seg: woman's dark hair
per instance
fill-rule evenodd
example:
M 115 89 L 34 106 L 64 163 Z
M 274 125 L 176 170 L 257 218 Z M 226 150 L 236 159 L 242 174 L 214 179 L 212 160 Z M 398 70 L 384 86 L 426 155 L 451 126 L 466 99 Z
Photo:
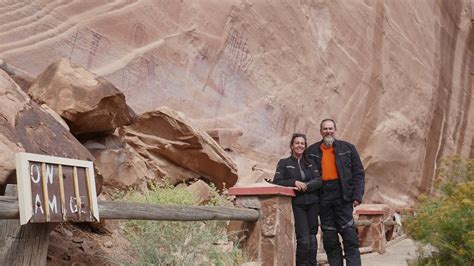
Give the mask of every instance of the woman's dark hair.
M 307 147 L 307 142 L 306 135 L 301 133 L 294 133 L 292 136 L 290 143 L 290 149 L 293 144 L 294 140 L 299 137 L 302 137 L 305 141 L 305 151 Z M 301 159 L 301 162 L 304 164 L 302 165 L 308 166 L 309 164 L 309 162 L 306 156 L 306 153 L 303 153 L 303 155 Z M 291 151 L 292 156 L 293 155 L 293 151 Z
M 299 137 L 302 137 L 305 141 L 305 150 L 307 147 L 306 135 L 301 133 L 294 133 L 292 136 L 290 143 L 290 149 L 291 147 L 292 146 L 295 139 Z

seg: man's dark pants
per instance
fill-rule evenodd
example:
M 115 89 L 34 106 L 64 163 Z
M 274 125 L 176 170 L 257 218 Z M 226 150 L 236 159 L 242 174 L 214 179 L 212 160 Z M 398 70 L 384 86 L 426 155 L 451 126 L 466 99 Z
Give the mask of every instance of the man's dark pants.
M 338 233 L 340 234 L 343 240 L 344 252 L 347 266 L 357 266 L 361 264 L 357 231 L 354 226 L 353 211 L 353 207 L 352 202 L 343 200 L 341 186 L 338 180 L 332 181 L 324 181 L 321 190 L 321 201 L 320 210 L 321 226 L 323 233 L 323 243 L 328 259 L 329 264 L 332 266 L 336 266 L 343 265 L 343 258 L 341 246 L 339 240 Z
M 295 223 L 295 230 L 297 243 L 296 256 L 296 265 L 316 265 L 316 261 L 317 245 L 316 235 L 318 230 L 318 219 L 319 207 L 317 202 L 312 204 L 292 204 Z

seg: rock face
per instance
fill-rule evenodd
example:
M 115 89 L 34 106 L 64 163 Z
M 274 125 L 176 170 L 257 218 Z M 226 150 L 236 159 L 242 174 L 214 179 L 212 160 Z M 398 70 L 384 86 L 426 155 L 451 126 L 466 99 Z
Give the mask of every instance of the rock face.
M 306 133 L 311 142 L 319 139 L 318 129 L 321 118 L 332 117 L 338 121 L 338 137 L 352 142 L 358 147 L 367 171 L 367 195 L 365 201 L 401 205 L 410 204 L 419 193 L 430 191 L 437 162 L 444 156 L 454 153 L 474 157 L 474 120 L 472 104 L 472 8 L 470 0 L 347 1 L 343 0 L 289 1 L 232 0 L 226 1 L 108 1 L 104 0 L 53 2 L 41 0 L 23 2 L 7 1 L 0 2 L 0 56 L 9 64 L 23 70 L 31 76 L 36 76 L 49 64 L 63 57 L 105 78 L 123 91 L 131 107 L 138 113 L 151 111 L 165 105 L 183 113 L 202 129 L 231 128 L 243 133 L 232 150 L 242 156 L 253 156 L 272 170 L 277 159 L 284 156 L 290 136 L 295 131 Z
M 4 71 L 0 70 L 0 105 L 0 185 L 16 181 L 15 168 L 15 153 L 20 152 L 26 152 L 78 159 L 85 160 L 93 160 L 94 158 L 90 152 L 79 143 L 69 131 L 58 122 L 47 112 L 30 99 L 10 77 Z M 100 183 L 101 179 L 100 175 L 96 175 L 97 190 L 100 191 Z
M 216 129 L 210 129 L 206 130 L 206 133 L 210 136 L 223 148 L 227 150 L 232 150 L 232 148 L 238 143 L 238 139 L 244 134 L 241 131 L 233 129 L 226 129 L 218 128 Z
M 173 185 L 192 179 L 196 179 L 201 176 L 197 173 L 193 172 L 171 162 L 165 158 L 156 154 L 151 155 L 142 148 L 134 148 L 133 146 L 139 147 L 139 144 L 129 145 L 124 139 L 117 135 L 110 135 L 88 141 L 84 143 L 85 147 L 94 155 L 96 166 L 100 169 L 104 179 L 104 185 L 113 188 L 125 189 L 131 187 L 144 189 L 150 184 L 160 184 L 167 182 Z
M 100 170 L 104 178 L 104 185 L 112 188 L 123 189 L 130 187 L 135 187 L 144 188 L 148 180 L 155 180 L 155 173 L 148 168 L 146 162 L 132 149 L 128 146 L 122 143 L 119 137 L 114 135 L 110 135 L 100 139 L 96 139 L 93 141 L 88 141 L 83 145 L 95 156 L 95 163 Z
M 127 105 L 123 94 L 109 82 L 92 74 L 81 67 L 72 65 L 68 60 L 63 59 L 48 66 L 33 82 L 28 90 L 28 94 L 37 102 L 41 104 L 46 104 L 66 120 L 69 125 L 71 132 L 75 135 L 79 135 L 112 131 L 116 128 L 131 123 L 133 114 Z
M 191 122 L 187 120 L 179 114 L 167 108 L 163 107 L 155 111 L 148 112 L 140 115 L 132 125 L 123 127 L 119 129 L 119 133 L 125 142 L 138 152 L 148 162 L 156 165 L 157 169 L 165 168 L 175 165 L 202 176 L 210 181 L 220 188 L 233 186 L 237 180 L 237 171 L 235 163 L 217 143 L 204 131 L 191 126 Z M 170 162 L 161 166 L 155 164 L 156 160 L 163 161 L 159 158 L 163 158 Z M 177 176 L 172 174 L 167 177 Z
M 204 181 L 200 180 L 199 180 L 186 187 L 186 190 L 192 193 L 197 198 L 197 202 L 196 203 L 200 205 L 207 203 L 212 197 L 212 189 Z

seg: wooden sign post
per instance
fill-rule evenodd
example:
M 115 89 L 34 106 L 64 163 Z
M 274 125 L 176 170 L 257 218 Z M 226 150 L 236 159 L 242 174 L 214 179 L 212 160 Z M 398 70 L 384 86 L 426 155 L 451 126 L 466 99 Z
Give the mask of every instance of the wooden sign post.
M 59 222 L 69 221 L 84 222 L 92 222 L 99 221 L 99 217 L 94 175 L 93 163 L 89 161 L 71 159 L 27 153 L 17 153 L 16 157 L 18 192 L 21 224 L 32 223 Z

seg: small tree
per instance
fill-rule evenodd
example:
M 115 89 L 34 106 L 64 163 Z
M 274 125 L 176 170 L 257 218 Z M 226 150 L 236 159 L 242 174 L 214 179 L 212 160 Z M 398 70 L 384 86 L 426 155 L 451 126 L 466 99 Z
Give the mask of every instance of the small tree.
M 408 220 L 407 227 L 408 234 L 414 239 L 423 243 L 430 244 L 438 250 L 428 257 L 420 257 L 418 263 L 424 265 L 474 265 L 474 160 L 463 159 L 458 156 L 452 156 L 443 160 L 436 182 L 436 191 L 429 197 L 425 195 L 420 196 L 418 204 L 415 207 L 415 216 Z

